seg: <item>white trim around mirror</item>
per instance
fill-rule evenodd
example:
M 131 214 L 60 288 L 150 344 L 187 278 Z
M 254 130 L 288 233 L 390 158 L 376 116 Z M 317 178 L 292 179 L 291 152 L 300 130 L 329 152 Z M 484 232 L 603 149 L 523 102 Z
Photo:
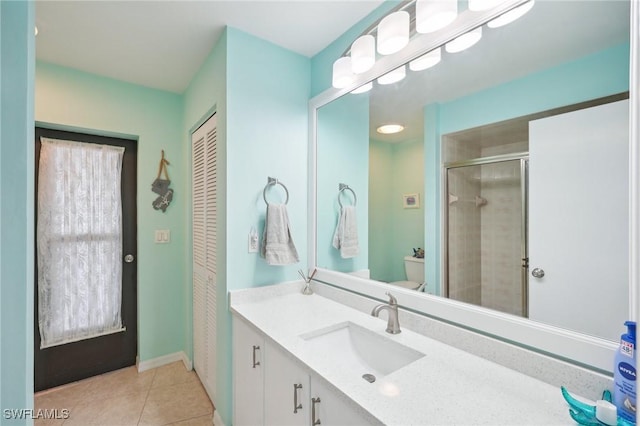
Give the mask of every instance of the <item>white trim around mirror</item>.
M 403 51 L 380 59 L 371 71 L 361 75 L 352 85 L 344 89 L 330 89 L 311 99 L 309 106 L 309 194 L 308 264 L 311 271 L 318 269 L 314 279 L 357 293 L 380 300 L 386 300 L 385 292 L 392 289 L 400 305 L 404 308 L 540 352 L 595 370 L 611 373 L 617 343 L 603 339 L 456 301 L 426 294 L 422 297 L 415 297 L 414 291 L 317 267 L 316 258 L 317 227 L 316 198 L 317 109 L 369 81 L 470 30 L 527 1 L 523 0 L 508 0 L 500 7 L 485 13 L 468 15 L 453 28 L 429 39 L 424 34 L 414 38 Z M 639 139 L 640 135 L 640 99 L 637 92 L 640 85 L 638 45 L 640 38 L 640 0 L 630 0 L 631 9 L 630 80 L 629 85 L 630 109 L 630 207 L 629 318 L 637 321 L 638 303 L 638 287 L 640 283 L 640 159 Z

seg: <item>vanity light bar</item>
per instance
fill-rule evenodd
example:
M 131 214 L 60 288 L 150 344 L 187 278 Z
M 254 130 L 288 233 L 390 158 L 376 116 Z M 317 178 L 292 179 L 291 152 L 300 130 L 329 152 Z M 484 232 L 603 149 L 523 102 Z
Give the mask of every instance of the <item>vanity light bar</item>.
M 457 0 L 412 0 L 397 7 L 387 15 L 364 31 L 333 65 L 332 87 L 340 89 L 349 86 L 355 79 L 356 75 L 368 71 L 374 66 L 376 58 L 374 33 L 378 36 L 377 50 L 381 55 L 393 54 L 403 49 L 415 33 L 429 33 L 443 28 L 455 21 L 458 11 Z M 445 50 L 449 53 L 461 52 L 477 43 L 482 38 L 482 27 L 478 27 L 445 44 Z M 489 28 L 496 28 L 509 24 L 526 14 L 535 5 L 535 0 L 531 0 L 486 23 Z M 412 71 L 420 71 L 434 66 L 441 61 L 440 50 L 436 54 L 434 50 L 412 61 L 409 67 Z M 506 0 L 469 0 L 468 9 L 473 12 L 495 8 Z M 405 67 L 403 66 L 378 78 L 378 84 L 391 84 L 403 79 L 406 74 Z M 371 89 L 368 83 L 351 92 L 356 94 L 365 92 Z

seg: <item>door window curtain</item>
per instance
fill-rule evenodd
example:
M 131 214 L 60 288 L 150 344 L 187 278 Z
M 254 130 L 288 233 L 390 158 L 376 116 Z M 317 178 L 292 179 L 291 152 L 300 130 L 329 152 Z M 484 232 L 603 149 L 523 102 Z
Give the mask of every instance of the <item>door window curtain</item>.
M 121 315 L 122 265 L 122 230 L 121 175 L 124 148 L 114 146 L 41 138 L 41 146 L 38 177 L 37 204 L 38 209 L 37 220 L 38 311 L 41 349 L 123 330 Z

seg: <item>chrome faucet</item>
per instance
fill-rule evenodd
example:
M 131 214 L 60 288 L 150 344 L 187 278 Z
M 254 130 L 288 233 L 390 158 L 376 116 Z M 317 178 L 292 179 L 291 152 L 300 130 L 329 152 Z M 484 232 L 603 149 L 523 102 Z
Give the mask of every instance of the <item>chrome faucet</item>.
M 385 294 L 389 296 L 389 304 L 381 304 L 374 307 L 371 313 L 371 316 L 378 317 L 381 310 L 388 310 L 388 322 L 387 327 L 385 331 L 391 334 L 399 334 L 401 331 L 399 324 L 398 315 L 398 308 L 397 299 L 391 294 L 388 292 Z

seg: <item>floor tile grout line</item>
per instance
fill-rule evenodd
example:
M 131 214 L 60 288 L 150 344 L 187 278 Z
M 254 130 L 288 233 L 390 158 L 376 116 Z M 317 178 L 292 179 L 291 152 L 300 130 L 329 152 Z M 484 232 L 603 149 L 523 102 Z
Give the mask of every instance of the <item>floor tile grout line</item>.
M 141 420 L 144 413 L 149 396 L 153 387 L 153 384 L 157 375 L 157 368 L 153 368 L 154 373 L 153 378 L 150 382 L 150 385 L 148 389 L 147 388 L 147 393 L 145 397 L 145 400 L 139 415 L 138 418 L 136 425 L 140 425 Z

